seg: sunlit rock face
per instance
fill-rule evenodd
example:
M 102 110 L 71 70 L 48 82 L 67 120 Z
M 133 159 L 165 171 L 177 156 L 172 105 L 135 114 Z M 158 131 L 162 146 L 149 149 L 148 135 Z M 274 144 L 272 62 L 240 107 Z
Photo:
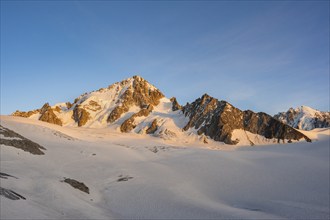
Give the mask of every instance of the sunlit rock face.
M 199 135 L 203 134 L 208 136 L 217 141 L 224 142 L 228 144 L 237 144 L 239 140 L 233 140 L 232 133 L 236 129 L 241 129 L 252 133 L 261 135 L 269 139 L 275 138 L 279 140 L 299 140 L 303 138 L 309 142 L 309 138 L 287 125 L 262 112 L 258 113 L 255 113 L 251 111 L 242 111 L 225 101 L 220 101 L 206 94 L 205 94 L 200 98 L 196 99 L 194 102 L 183 107 L 183 113 L 190 119 L 188 123 L 184 128 L 185 131 L 191 128 L 196 129 Z

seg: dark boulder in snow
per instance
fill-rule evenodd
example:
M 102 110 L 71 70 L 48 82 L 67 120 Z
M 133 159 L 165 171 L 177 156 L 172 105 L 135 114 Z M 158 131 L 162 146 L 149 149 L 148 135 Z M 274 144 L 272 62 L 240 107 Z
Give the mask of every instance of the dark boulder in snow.
M 78 189 L 79 190 L 88 194 L 89 194 L 89 188 L 82 182 L 80 182 L 76 180 L 68 178 L 65 178 L 62 182 L 68 183 L 70 185 L 74 188 Z

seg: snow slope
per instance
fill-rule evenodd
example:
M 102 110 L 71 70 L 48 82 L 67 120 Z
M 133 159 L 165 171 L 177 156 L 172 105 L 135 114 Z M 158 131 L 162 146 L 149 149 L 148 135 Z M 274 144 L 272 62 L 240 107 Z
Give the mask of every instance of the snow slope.
M 329 219 L 329 130 L 308 132 L 317 140 L 311 143 L 298 143 L 250 147 L 224 146 L 220 143 L 211 143 L 206 145 L 195 139 L 188 140 L 187 143 L 170 141 L 150 136 L 140 135 L 134 132 L 126 134 L 116 132 L 111 128 L 91 128 L 63 127 L 35 120 L 17 117 L 1 116 L 1 125 L 8 128 L 45 147 L 45 155 L 34 155 L 12 147 L 1 145 L 1 172 L 9 174 L 18 178 L 1 179 L 1 187 L 7 188 L 24 196 L 27 200 L 10 200 L 0 195 L 1 219 L 147 219 L 283 219 Z M 84 193 L 60 181 L 66 178 L 72 178 L 85 183 L 90 188 L 90 194 Z M 180 115 L 173 115 L 163 121 L 168 127 L 172 126 Z M 117 181 L 123 177 L 127 177 L 127 181 Z M 159 114 L 166 109 L 159 107 Z M 227 150 L 212 150 L 208 148 L 221 149 Z M 151 117 L 157 117 L 156 113 Z

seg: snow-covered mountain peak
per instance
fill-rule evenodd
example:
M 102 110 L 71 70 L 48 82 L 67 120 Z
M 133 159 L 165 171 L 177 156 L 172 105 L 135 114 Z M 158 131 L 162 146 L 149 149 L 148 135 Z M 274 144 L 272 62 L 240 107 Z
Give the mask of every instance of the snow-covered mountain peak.
M 164 97 L 161 91 L 140 76 L 133 76 L 122 81 L 114 83 L 106 88 L 102 88 L 88 93 L 85 93 L 76 98 L 73 103 L 69 102 L 56 104 L 50 108 L 49 104 L 46 110 L 42 112 L 40 108 L 34 111 L 24 112 L 16 111 L 13 115 L 17 116 L 30 117 L 38 119 L 43 118 L 47 123 L 50 118 L 52 123 L 56 122 L 56 124 L 67 126 L 79 126 L 106 127 L 108 123 L 112 123 L 119 119 L 124 114 L 128 112 L 132 109 L 139 111 L 143 109 L 151 109 L 159 104 L 159 100 Z M 46 115 L 48 117 L 42 117 L 42 115 Z
M 126 79 L 120 82 L 119 84 L 126 86 L 128 88 L 133 88 L 133 89 L 137 87 L 137 85 L 142 85 L 146 88 L 153 91 L 154 90 L 158 90 L 157 88 L 142 77 L 137 75 L 133 75 L 135 76 Z
M 304 106 L 303 104 L 303 106 L 296 108 L 295 111 L 305 113 L 303 114 L 308 114 L 313 116 L 319 112 L 321 112 L 308 106 Z
M 319 128 L 328 127 L 330 126 L 330 112 L 323 112 L 312 108 L 308 106 L 300 106 L 300 107 L 293 109 L 295 108 L 291 108 L 286 112 L 281 112 L 273 116 L 276 118 L 276 119 L 295 128 L 301 129 L 304 130 L 311 130 L 315 128 Z
M 120 82 L 117 82 L 110 85 L 106 88 L 102 88 L 96 91 L 93 91 L 89 93 L 85 93 L 81 95 L 73 102 L 79 104 L 85 101 L 91 97 L 96 97 L 100 99 L 104 99 L 109 100 L 112 98 L 116 97 L 120 98 L 124 95 L 127 90 L 130 90 L 130 92 L 145 93 L 149 92 L 150 91 L 157 91 L 161 93 L 156 87 L 140 76 L 135 75 L 135 76 L 125 79 Z

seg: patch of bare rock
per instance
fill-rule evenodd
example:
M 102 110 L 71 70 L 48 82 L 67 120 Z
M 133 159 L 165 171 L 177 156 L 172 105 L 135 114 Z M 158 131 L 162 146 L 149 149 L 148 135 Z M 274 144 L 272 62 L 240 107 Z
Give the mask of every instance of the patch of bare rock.
M 38 144 L 30 140 L 11 130 L 0 125 L 0 134 L 4 137 L 0 138 L 0 144 L 6 145 L 7 146 L 11 146 L 17 148 L 35 155 L 44 155 L 44 152 L 41 150 L 46 150 L 45 148 Z

